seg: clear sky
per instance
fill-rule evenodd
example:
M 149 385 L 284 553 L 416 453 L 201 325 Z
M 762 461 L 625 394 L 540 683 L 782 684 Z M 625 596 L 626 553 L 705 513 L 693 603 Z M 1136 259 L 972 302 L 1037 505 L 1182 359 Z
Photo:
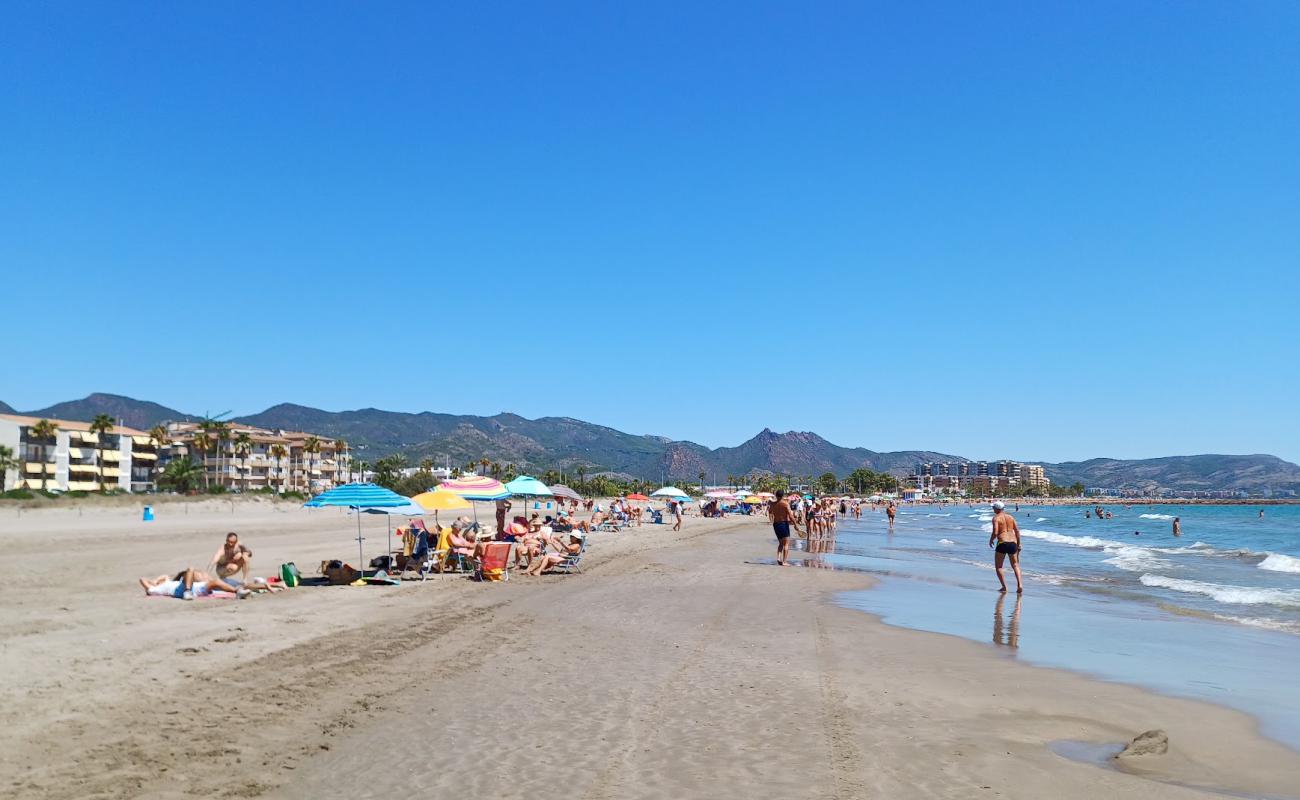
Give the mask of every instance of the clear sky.
M 816 431 L 838 444 L 1044 460 L 1264 451 L 1300 462 L 1300 317 L 1300 5 L 1291 2 L 861 3 L 243 3 L 6 4 L 0 36 L 0 262 L 6 320 L 0 398 L 23 410 L 107 390 L 191 411 L 251 413 L 283 400 L 321 407 L 572 416 L 632 431 L 734 446 L 764 427 Z

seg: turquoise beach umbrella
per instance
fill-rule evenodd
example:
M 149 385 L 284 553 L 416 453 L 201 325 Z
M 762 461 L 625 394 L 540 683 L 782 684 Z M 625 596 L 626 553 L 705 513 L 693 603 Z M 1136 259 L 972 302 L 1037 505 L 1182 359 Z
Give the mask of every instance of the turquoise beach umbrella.
M 372 483 L 351 483 L 337 487 L 319 495 L 304 503 L 304 507 L 312 508 L 325 507 L 346 507 L 362 511 L 370 509 L 407 507 L 413 502 L 408 498 Z M 358 569 L 364 570 L 363 539 L 361 532 L 361 514 L 357 513 L 357 537 L 359 552 L 359 562 Z

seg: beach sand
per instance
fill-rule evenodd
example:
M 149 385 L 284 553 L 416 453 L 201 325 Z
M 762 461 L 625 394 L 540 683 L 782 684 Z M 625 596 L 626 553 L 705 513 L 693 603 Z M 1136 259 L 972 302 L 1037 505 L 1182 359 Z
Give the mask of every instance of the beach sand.
M 834 593 L 870 583 L 855 573 L 769 566 L 771 531 L 756 520 L 688 520 L 680 535 L 661 525 L 593 536 L 583 573 L 483 585 L 448 575 L 395 588 L 309 587 L 243 601 L 145 599 L 134 579 L 204 564 L 227 530 L 239 531 L 264 575 L 288 559 L 310 574 L 324 557 L 356 560 L 355 519 L 337 510 L 305 511 L 290 503 L 210 500 L 161 506 L 157 522 L 141 523 L 138 505 L 0 512 L 0 544 L 8 557 L 0 597 L 0 795 L 38 798 L 181 797 L 435 796 L 620 798 L 1103 797 L 1156 799 L 1207 797 L 1200 785 L 1253 796 L 1300 797 L 1300 756 L 1256 733 L 1252 719 L 1235 711 L 1017 662 L 989 645 L 883 625 L 869 615 L 835 606 Z M 1061 740 L 1117 745 L 1152 727 L 1168 731 L 1172 750 L 1123 771 L 1062 758 L 1050 746 Z M 385 519 L 366 516 L 367 556 L 382 552 Z

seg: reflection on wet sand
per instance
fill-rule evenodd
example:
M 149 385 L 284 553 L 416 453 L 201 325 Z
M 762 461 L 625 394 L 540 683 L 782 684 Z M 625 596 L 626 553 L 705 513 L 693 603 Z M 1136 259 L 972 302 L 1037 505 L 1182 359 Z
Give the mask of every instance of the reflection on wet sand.
M 1019 621 L 1021 609 L 1022 595 L 1016 594 L 1014 605 L 1008 620 L 1005 610 L 1007 594 L 999 592 L 995 606 L 992 641 L 995 645 L 1017 648 L 1019 636 Z

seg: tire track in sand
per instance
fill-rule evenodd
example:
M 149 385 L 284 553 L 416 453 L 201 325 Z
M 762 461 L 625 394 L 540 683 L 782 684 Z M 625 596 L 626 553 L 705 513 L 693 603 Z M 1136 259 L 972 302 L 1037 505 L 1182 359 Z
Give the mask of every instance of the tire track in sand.
M 849 800 L 862 797 L 865 788 L 861 778 L 863 763 L 854 739 L 853 729 L 845 705 L 846 696 L 838 686 L 829 637 L 823 619 L 824 609 L 815 610 L 817 663 L 819 668 L 822 709 L 821 720 L 830 762 L 832 784 L 830 798 L 837 800 Z

